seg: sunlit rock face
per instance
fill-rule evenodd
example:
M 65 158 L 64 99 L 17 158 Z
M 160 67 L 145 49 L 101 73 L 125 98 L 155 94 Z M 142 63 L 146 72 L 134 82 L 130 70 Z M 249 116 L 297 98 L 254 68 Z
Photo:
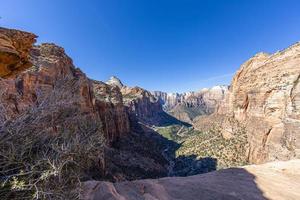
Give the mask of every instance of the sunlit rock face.
M 189 123 L 193 123 L 193 119 L 199 116 L 204 115 L 208 115 L 214 112 L 219 102 L 220 102 L 224 99 L 226 94 L 228 90 L 228 86 L 216 86 L 209 89 L 205 88 L 199 91 L 193 92 L 187 92 L 179 94 L 180 93 L 168 93 L 157 91 L 151 92 L 161 103 L 166 111 L 178 119 Z
M 141 121 L 139 122 L 145 123 L 149 125 L 159 125 L 165 121 L 170 120 L 167 117 L 165 112 L 163 111 L 161 102 L 159 102 L 157 98 L 148 91 L 140 87 L 133 87 L 125 86 L 117 77 L 113 76 L 106 83 L 116 88 L 120 89 L 122 96 L 125 107 L 126 106 L 128 113 L 131 117 L 132 120 Z
M 11 76 L 32 66 L 29 59 L 29 52 L 33 44 L 36 40 L 36 35 L 27 32 L 11 29 L 1 28 L 0 26 L 0 77 L 7 77 Z
M 213 121 L 217 118 L 217 115 L 222 116 L 232 117 L 243 123 L 247 131 L 250 145 L 248 154 L 250 162 L 258 163 L 275 160 L 286 160 L 300 157 L 300 76 L 300 42 L 288 48 L 271 55 L 264 53 L 259 53 L 244 63 L 236 74 L 233 79 L 226 99 L 221 103 L 213 117 L 207 121 Z M 198 119 L 196 124 L 200 124 L 206 119 Z M 228 123 L 224 127 L 228 129 Z
M 82 72 L 77 68 L 75 68 L 71 59 L 65 53 L 64 49 L 54 44 L 47 43 L 35 46 L 33 44 L 35 36 L 30 34 L 13 30 L 3 29 L 8 33 L 12 34 L 12 38 L 5 36 L 6 43 L 1 41 L 7 49 L 15 50 L 15 56 L 7 57 L 7 61 L 2 59 L 0 61 L 2 79 L 0 79 L 0 126 L 4 126 L 7 121 L 13 121 L 30 110 L 41 109 L 43 113 L 52 112 L 50 108 L 44 105 L 48 103 L 60 102 L 57 111 L 59 114 L 59 109 L 70 110 L 75 105 L 77 111 L 73 114 L 77 116 L 88 116 L 96 122 L 100 122 L 107 142 L 110 143 L 114 141 L 122 135 L 130 132 L 129 118 L 123 103 L 122 96 L 120 90 L 104 83 L 91 80 Z M 5 67 L 7 63 L 16 61 L 16 58 L 20 65 L 25 63 L 25 59 L 30 60 L 26 65 L 31 64 L 25 68 L 8 68 L 12 71 L 7 71 Z M 41 126 L 46 130 L 51 130 L 48 132 L 55 132 L 60 128 L 46 120 Z M 75 121 L 62 126 L 70 127 Z M 52 98 L 54 94 L 59 94 L 58 99 Z M 1 55 L 3 55 L 3 48 L 1 48 Z M 70 113 L 65 113 L 67 118 Z M 1 29 L 0 34 L 4 30 Z M 53 116 L 57 115 L 53 112 Z
M 116 86 L 121 89 L 124 85 L 123 84 L 120 79 L 115 76 L 114 76 L 110 77 L 110 78 L 106 83 L 109 85 Z

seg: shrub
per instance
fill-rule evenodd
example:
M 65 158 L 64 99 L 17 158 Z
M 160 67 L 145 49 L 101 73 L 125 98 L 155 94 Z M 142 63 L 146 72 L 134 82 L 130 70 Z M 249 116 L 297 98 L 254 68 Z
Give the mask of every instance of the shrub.
M 0 196 L 5 199 L 78 199 L 80 191 L 75 188 L 80 188 L 80 184 L 82 180 L 89 179 L 92 174 L 93 167 L 99 164 L 103 150 L 104 141 L 101 126 L 88 118 L 82 119 L 79 121 L 74 121 L 78 125 L 74 128 L 75 132 L 69 129 L 60 131 L 55 134 L 45 134 L 32 129 L 19 129 L 15 127 L 2 132 L 0 138 L 0 173 L 1 177 Z

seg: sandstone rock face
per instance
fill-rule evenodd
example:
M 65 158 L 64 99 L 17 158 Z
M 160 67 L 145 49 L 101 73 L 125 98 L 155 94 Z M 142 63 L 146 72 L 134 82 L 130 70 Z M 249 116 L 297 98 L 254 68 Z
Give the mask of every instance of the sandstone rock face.
M 111 87 L 110 85 L 105 84 L 102 82 L 93 81 L 92 87 L 94 96 L 93 100 L 93 106 L 99 114 L 100 118 L 103 123 L 104 132 L 109 140 L 113 141 L 117 138 L 119 138 L 122 134 L 130 132 L 130 126 L 129 117 L 124 106 L 122 96 L 119 89 L 115 87 Z
M 131 116 L 131 121 L 138 121 L 145 124 L 150 125 L 161 125 L 170 121 L 179 121 L 164 112 L 161 101 L 157 98 L 150 92 L 142 88 L 138 87 L 133 87 L 125 86 L 117 77 L 113 76 L 106 83 L 114 87 L 119 88 L 122 94 L 124 105 L 126 106 L 128 114 Z
M 30 59 L 32 63 L 32 67 L 25 71 L 18 74 L 13 77 L 4 79 L 0 79 L 0 127 L 8 121 L 14 120 L 30 110 L 41 108 L 49 99 L 53 93 L 60 92 L 68 98 L 61 102 L 61 106 L 67 109 L 72 105 L 76 104 L 79 110 L 77 111 L 79 115 L 87 115 L 97 121 L 101 122 L 105 137 L 108 143 L 113 142 L 123 134 L 128 133 L 130 129 L 128 116 L 124 107 L 121 94 L 119 90 L 101 82 L 92 81 L 86 77 L 84 73 L 74 67 L 71 59 L 67 56 L 62 48 L 52 44 L 42 44 L 42 45 L 30 47 Z M 52 100 L 60 102 L 63 97 L 60 97 L 60 99 Z M 47 107 L 43 112 L 50 112 Z M 53 125 L 52 130 L 59 128 Z M 62 91 L 72 91 L 72 95 L 67 92 Z M 44 126 L 50 126 L 48 123 Z
M 10 29 L 0 28 L 0 77 L 6 77 L 11 76 L 32 66 L 29 60 L 29 51 L 36 40 L 36 36 L 34 34 L 26 32 Z
M 262 165 L 247 166 L 243 168 L 232 168 L 194 176 L 184 177 L 172 177 L 157 179 L 150 179 L 127 182 L 114 183 L 91 181 L 84 183 L 84 193 L 82 198 L 88 200 L 136 200 L 145 199 L 150 200 L 154 199 L 169 200 L 173 199 L 188 200 L 196 200 L 200 199 L 207 200 L 215 199 L 230 200 L 236 200 L 240 199 L 249 200 L 261 200 L 265 199 L 276 200 L 298 200 L 300 197 L 300 193 L 298 189 L 300 186 L 300 160 L 292 160 L 290 161 L 269 163 Z
M 139 87 L 122 87 L 121 91 L 122 93 L 125 105 L 128 107 L 130 113 L 138 118 L 140 121 L 152 124 L 157 124 L 155 123 L 159 121 L 160 116 L 159 115 L 163 113 L 163 110 L 161 105 L 157 100 L 150 92 Z
M 46 43 L 35 46 L 31 46 L 28 55 L 31 62 L 31 67 L 25 70 L 13 72 L 14 76 L 6 76 L 0 79 L 0 137 L 7 139 L 6 135 L 17 135 L 25 138 L 29 135 L 49 136 L 60 140 L 63 135 L 69 135 L 81 145 L 81 139 L 97 137 L 96 144 L 91 144 L 93 151 L 86 153 L 92 156 L 87 161 L 87 165 L 91 167 L 86 169 L 85 178 L 89 178 L 114 181 L 161 177 L 166 175 L 168 162 L 160 153 L 165 148 L 163 138 L 158 136 L 146 127 L 138 126 L 132 126 L 133 121 L 129 118 L 137 113 L 131 111 L 123 102 L 123 97 L 119 87 L 114 84 L 110 85 L 100 81 L 95 81 L 88 78 L 79 69 L 74 67 L 72 60 L 68 57 L 62 48 L 50 43 Z M 152 102 L 148 101 L 147 92 L 141 89 L 133 90 L 137 98 L 142 98 L 143 105 L 150 106 Z M 85 139 L 85 147 L 90 147 Z M 86 160 L 79 160 L 79 162 L 85 162 Z M 93 163 L 88 162 L 93 159 Z M 147 115 L 151 114 L 150 110 Z
M 161 121 L 171 120 L 176 121 L 180 120 L 184 122 L 191 123 L 194 118 L 200 115 L 204 115 L 211 114 L 215 109 L 219 102 L 223 100 L 228 89 L 228 86 L 216 86 L 212 88 L 208 89 L 203 89 L 198 92 L 188 92 L 180 94 L 176 93 L 167 93 L 159 91 L 150 92 L 142 88 L 138 87 L 131 87 L 125 86 L 116 76 L 112 76 L 106 83 L 112 86 L 117 87 L 120 89 L 123 96 L 124 103 L 128 108 L 130 113 L 137 117 L 141 121 L 149 123 L 147 124 L 158 125 Z M 169 112 L 171 116 L 167 116 Z
M 244 63 L 234 77 L 228 95 L 215 114 L 215 117 L 209 118 L 212 122 L 217 115 L 225 117 L 232 117 L 242 123 L 243 123 L 247 131 L 250 145 L 249 154 L 249 161 L 255 163 L 259 163 L 276 160 L 286 160 L 300 157 L 300 82 L 300 42 L 288 48 L 271 55 L 263 53 L 259 53 Z M 226 124 L 226 129 L 231 128 Z M 199 123 L 204 119 L 198 119 Z
M 115 76 L 112 76 L 106 83 L 109 85 L 116 86 L 121 89 L 124 85 L 123 84 L 120 79 Z
M 197 107 L 202 106 L 206 108 L 205 112 L 209 113 L 213 112 L 214 109 L 216 105 L 219 101 L 223 100 L 225 95 L 228 90 L 228 86 L 216 86 L 209 89 L 205 88 L 199 91 L 193 92 L 187 92 L 179 94 L 180 93 L 167 93 L 159 91 L 155 91 L 151 93 L 160 100 L 166 109 L 167 110 L 169 110 L 173 108 L 177 105 L 179 104 L 183 104 L 190 107 Z
M 193 119 L 198 116 L 202 115 L 206 115 L 210 114 L 214 112 L 219 102 L 220 102 L 224 99 L 226 94 L 228 90 L 228 86 L 216 86 L 209 89 L 203 89 L 199 91 L 195 92 L 188 92 L 180 94 L 176 93 L 167 93 L 158 91 L 152 92 L 155 97 L 159 99 L 165 110 L 173 116 L 180 120 L 190 123 L 192 123 Z

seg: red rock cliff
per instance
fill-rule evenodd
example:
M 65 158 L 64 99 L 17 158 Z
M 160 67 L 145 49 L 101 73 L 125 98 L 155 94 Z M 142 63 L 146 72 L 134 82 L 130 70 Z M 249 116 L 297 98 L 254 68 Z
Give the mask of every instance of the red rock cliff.
M 29 60 L 29 52 L 33 44 L 36 40 L 36 36 L 31 33 L 10 29 L 0 28 L 0 77 L 9 77 L 32 66 Z
M 248 136 L 250 146 L 249 153 L 249 160 L 253 163 L 259 163 L 276 160 L 286 160 L 300 157 L 300 62 L 300 42 L 288 48 L 271 55 L 263 53 L 259 53 L 244 63 L 234 77 L 231 84 L 230 89 L 226 98 L 210 121 L 219 118 L 217 115 L 222 116 L 233 117 L 245 126 Z M 228 124 L 224 124 L 223 129 L 231 130 Z M 199 124 L 204 121 L 206 119 L 199 119 Z
M 35 109 L 42 110 L 41 113 L 54 112 L 53 116 L 61 109 L 70 110 L 72 106 L 79 110 L 72 114 L 83 116 L 88 116 L 94 120 L 101 122 L 103 131 L 108 142 L 112 142 L 122 135 L 129 132 L 129 120 L 125 109 L 123 105 L 122 97 L 119 89 L 114 88 L 104 83 L 90 80 L 80 70 L 75 68 L 70 58 L 65 54 L 64 49 L 53 44 L 44 44 L 36 46 L 32 46 L 35 36 L 29 33 L 19 32 L 7 29 L 0 29 L 0 47 L 2 47 L 0 53 L 1 57 L 0 64 L 0 75 L 5 78 L 0 79 L 0 127 L 9 121 L 13 121 L 18 119 L 25 113 Z M 61 128 L 49 122 L 55 119 L 49 119 L 48 123 L 43 123 L 44 129 L 54 131 Z M 55 104 L 56 109 L 52 110 L 42 106 L 50 102 Z M 13 67 L 6 67 L 12 63 L 18 63 Z M 60 126 L 68 126 L 68 124 L 64 123 Z

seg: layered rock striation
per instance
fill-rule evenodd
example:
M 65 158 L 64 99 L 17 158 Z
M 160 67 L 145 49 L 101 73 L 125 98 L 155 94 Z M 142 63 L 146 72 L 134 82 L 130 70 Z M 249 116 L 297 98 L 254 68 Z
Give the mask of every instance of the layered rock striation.
M 63 138 L 67 140 L 61 147 L 64 151 L 73 151 L 73 145 L 68 143 L 69 139 L 61 137 L 69 136 L 70 140 L 82 144 L 82 148 L 75 148 L 79 151 L 85 148 L 94 149 L 92 152 L 84 151 L 84 155 L 90 156 L 86 160 L 78 155 L 80 159 L 75 161 L 81 164 L 86 163 L 88 167 L 84 169 L 84 173 L 79 175 L 86 179 L 108 180 L 113 181 L 143 178 L 155 178 L 167 175 L 167 161 L 160 153 L 164 147 L 164 143 L 158 144 L 161 139 L 150 130 L 144 130 L 141 126 L 134 127 L 136 118 L 140 119 L 149 117 L 154 114 L 152 103 L 148 98 L 148 92 L 132 90 L 133 93 L 138 92 L 134 106 L 130 107 L 134 103 L 128 103 L 121 93 L 121 89 L 115 85 L 89 79 L 82 71 L 74 66 L 72 60 L 65 52 L 63 48 L 51 43 L 46 43 L 39 45 L 31 45 L 28 49 L 28 60 L 30 60 L 30 67 L 20 67 L 7 76 L 0 77 L 0 135 L 3 140 L 7 141 L 11 140 L 10 143 L 0 143 L 14 149 L 16 138 L 27 139 L 36 135 L 38 142 L 43 143 L 45 138 L 51 138 L 60 142 Z M 25 148 L 28 143 L 24 143 L 19 148 Z M 143 114 L 145 109 L 149 109 L 147 113 Z M 89 141 L 95 137 L 94 143 Z M 133 118 L 137 113 L 141 115 Z
M 214 115 L 207 119 L 203 118 L 199 118 L 195 124 L 201 130 L 204 121 L 216 121 L 221 120 L 223 129 L 228 131 L 232 130 L 232 126 L 226 122 L 231 121 L 226 119 L 232 118 L 242 123 L 246 129 L 250 146 L 248 153 L 250 162 L 259 163 L 276 160 L 286 160 L 294 158 L 299 158 L 300 154 L 300 82 L 300 42 L 288 48 L 273 54 L 259 53 L 244 63 L 234 77 L 231 84 L 229 92 L 225 99 L 220 105 Z
M 117 77 L 113 76 L 106 83 L 112 86 L 119 88 L 122 94 L 124 103 L 130 116 L 132 121 L 137 121 L 146 125 L 151 126 L 153 125 L 158 126 L 164 125 L 170 123 L 180 123 L 180 121 L 166 113 L 163 109 L 163 105 L 160 100 L 156 97 L 150 92 L 140 87 L 134 86 L 136 87 L 130 87 L 123 84 Z
M 166 111 L 176 118 L 189 123 L 193 123 L 193 119 L 199 116 L 204 115 L 208 115 L 214 112 L 218 104 L 223 101 L 228 90 L 228 86 L 216 86 L 209 89 L 205 88 L 199 91 L 193 92 L 189 92 L 178 94 L 180 93 L 168 93 L 157 91 L 151 92 L 161 103 Z
M 0 77 L 8 77 L 18 73 L 19 72 L 32 66 L 31 65 L 29 57 L 29 52 L 33 44 L 36 40 L 37 36 L 31 33 L 26 32 L 12 29 L 8 29 L 0 27 Z
M 15 48 L 17 57 L 11 57 L 7 60 L 14 60 L 18 58 L 18 68 L 8 68 L 12 70 L 8 72 L 4 65 L 6 62 L 1 60 L 2 79 L 0 79 L 0 126 L 3 126 L 6 122 L 15 120 L 31 110 L 44 108 L 44 112 L 50 112 L 49 108 L 42 107 L 51 99 L 51 95 L 58 92 L 62 93 L 60 98 L 52 101 L 60 102 L 60 107 L 67 109 L 71 105 L 78 105 L 78 113 L 83 116 L 88 115 L 97 121 L 98 119 L 102 124 L 102 128 L 108 143 L 111 143 L 122 135 L 130 132 L 129 118 L 123 104 L 122 95 L 119 90 L 108 85 L 102 82 L 98 82 L 88 79 L 85 74 L 78 69 L 74 67 L 71 59 L 65 54 L 64 49 L 53 44 L 46 43 L 41 45 L 33 46 L 35 36 L 33 34 L 15 31 L 15 30 L 2 29 L 0 31 L 4 38 L 10 38 L 12 44 L 11 48 Z M 44 128 L 55 131 L 59 128 L 54 123 L 51 128 L 48 120 Z M 0 40 L 0 46 L 8 46 L 7 41 Z M 67 123 L 60 126 L 70 126 Z M 57 110 L 61 109 L 58 106 Z M 69 91 L 72 91 L 71 95 Z

